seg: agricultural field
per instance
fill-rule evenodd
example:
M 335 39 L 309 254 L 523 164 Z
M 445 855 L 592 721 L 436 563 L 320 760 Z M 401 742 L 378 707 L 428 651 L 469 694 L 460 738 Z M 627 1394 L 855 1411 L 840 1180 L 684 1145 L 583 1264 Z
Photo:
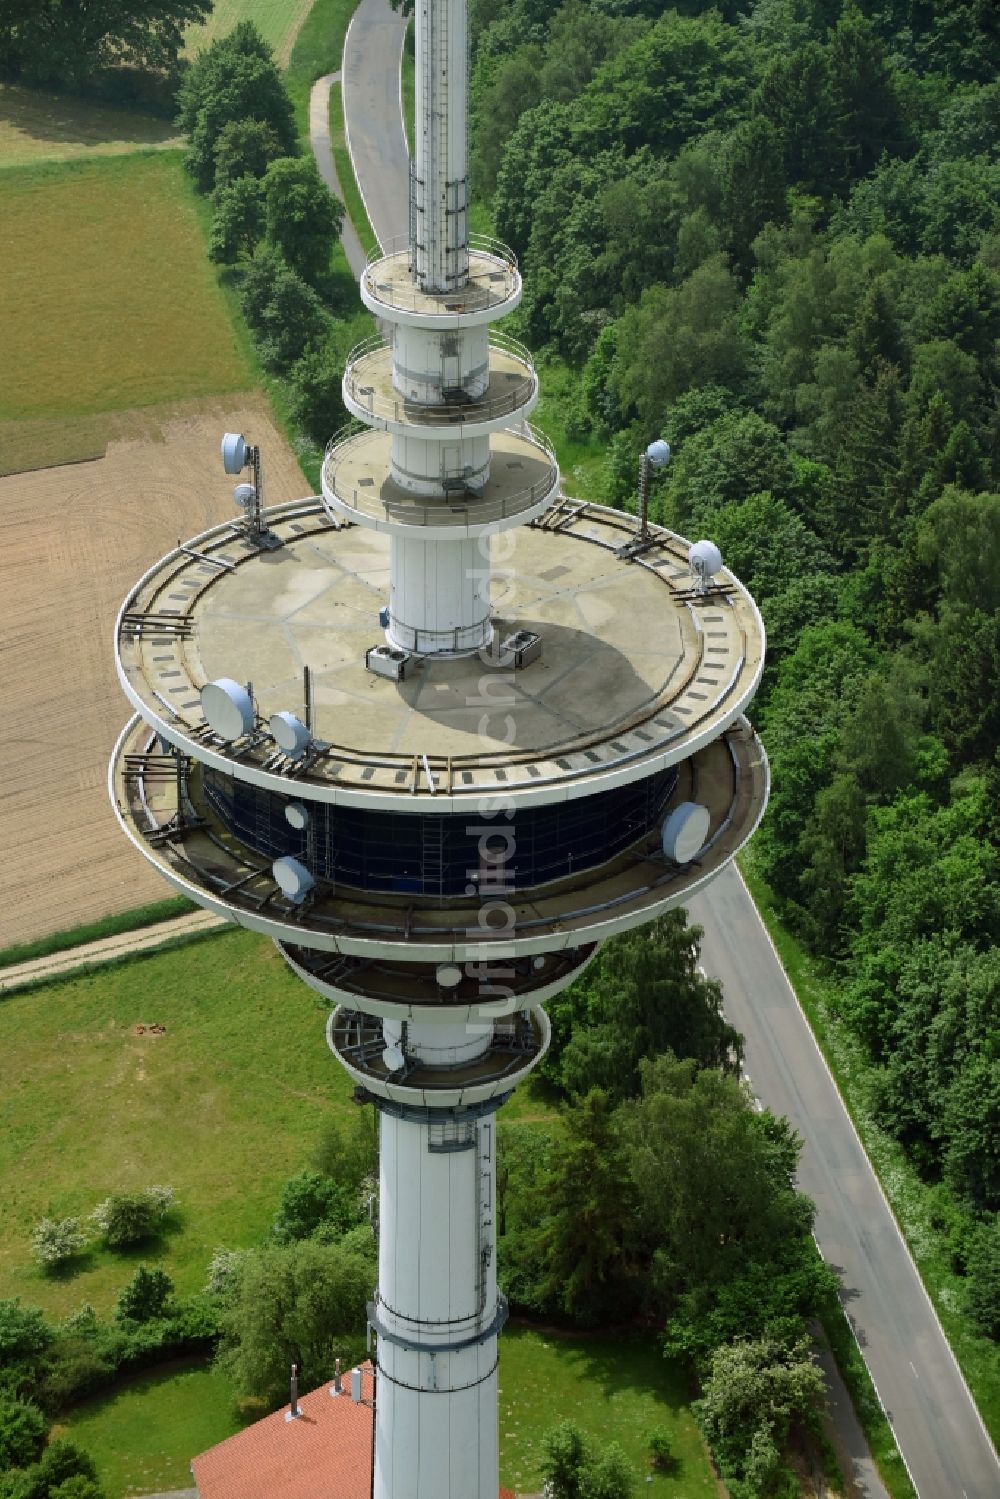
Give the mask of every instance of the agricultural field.
M 142 113 L 10 84 L 0 84 L 0 170 L 38 164 L 47 161 L 65 161 L 93 155 L 118 155 L 141 149 L 177 147 L 181 140 L 171 122 Z
M 255 383 L 252 363 L 228 316 L 224 294 L 207 258 L 193 194 L 178 152 L 100 158 L 0 173 L 0 220 L 5 226 L 0 248 L 0 316 L 6 337 L 0 386 L 0 472 L 42 466 L 86 455 L 63 450 L 58 431 L 65 420 L 247 389 Z
M 0 586 L 6 644 L 8 728 L 0 752 L 4 802 L 2 856 L 8 869 L 17 868 L 0 921 L 0 947 L 160 898 L 167 892 L 122 837 L 110 812 L 105 787 L 107 758 L 127 714 L 110 655 L 112 624 L 127 587 L 169 546 L 232 514 L 231 494 L 218 461 L 219 434 L 233 428 L 251 433 L 265 449 L 270 500 L 293 499 L 308 489 L 295 457 L 275 426 L 245 336 L 232 317 L 225 292 L 205 255 L 203 230 L 178 152 L 113 157 L 0 172 L 0 310 L 6 352 L 0 376 Z
M 216 0 L 213 10 L 205 24 L 189 28 L 186 39 L 186 55 L 195 55 L 219 37 L 228 34 L 240 20 L 249 20 L 253 22 L 273 49 L 279 66 L 287 67 L 297 35 L 313 4 L 313 0 Z
M 0 594 L 5 642 L 7 731 L 0 742 L 0 783 L 3 787 L 2 857 L 10 877 L 0 918 L 0 948 L 162 898 L 171 892 L 122 835 L 108 801 L 105 779 L 109 754 L 128 713 L 112 657 L 112 626 L 128 586 L 176 542 L 234 515 L 231 492 L 217 455 L 220 433 L 235 429 L 253 436 L 264 448 L 269 499 L 278 504 L 308 490 L 294 455 L 276 428 L 265 397 L 251 392 L 227 402 L 205 400 L 131 414 L 126 435 L 111 442 L 103 459 L 0 477 Z

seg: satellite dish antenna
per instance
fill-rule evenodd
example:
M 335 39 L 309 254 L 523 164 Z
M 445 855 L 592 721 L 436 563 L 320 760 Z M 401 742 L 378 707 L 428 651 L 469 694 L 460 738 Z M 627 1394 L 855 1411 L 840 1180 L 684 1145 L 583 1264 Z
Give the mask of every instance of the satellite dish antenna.
M 405 1065 L 405 1056 L 401 1048 L 397 1045 L 392 1045 L 385 1048 L 382 1053 L 383 1062 L 389 1072 L 399 1071 Z
M 546 961 L 544 956 L 539 955 L 532 959 L 532 967 L 535 972 L 539 971 L 545 967 Z
M 708 808 L 701 804 L 693 802 L 684 802 L 674 809 L 664 821 L 662 832 L 662 848 L 667 858 L 678 864 L 688 864 L 704 846 L 710 826 L 710 814 Z
M 250 732 L 254 728 L 255 712 L 251 696 L 245 687 L 230 678 L 221 678 L 208 682 L 201 690 L 200 696 L 202 712 L 209 726 L 226 742 L 231 742 Z
M 240 508 L 247 510 L 253 505 L 256 495 L 255 487 L 251 484 L 243 482 L 234 488 L 234 503 Z
M 703 538 L 691 546 L 688 554 L 691 571 L 698 581 L 699 590 L 703 592 L 709 587 L 710 581 L 722 568 L 723 561 L 721 552 L 716 544 Z
M 646 455 L 653 467 L 663 467 L 669 462 L 671 455 L 670 444 L 660 437 L 649 444 L 646 450 Z
M 303 721 L 290 712 L 282 711 L 271 716 L 269 723 L 269 730 L 277 745 L 289 759 L 300 759 L 311 742 L 312 737 L 309 729 Z
M 292 802 L 285 805 L 284 814 L 287 822 L 294 830 L 303 831 L 308 827 L 310 820 L 308 809 L 301 802 Z
M 230 475 L 235 475 L 240 473 L 246 465 L 249 455 L 249 448 L 243 435 L 236 433 L 225 433 L 221 442 L 221 454 L 225 472 Z
M 443 987 L 450 988 L 457 986 L 461 981 L 463 975 L 461 967 L 455 964 L 445 964 L 438 965 L 435 971 L 435 976 L 438 984 Z
M 314 877 L 301 861 L 288 856 L 275 859 L 272 865 L 272 875 L 289 901 L 296 905 L 300 904 L 315 884 Z

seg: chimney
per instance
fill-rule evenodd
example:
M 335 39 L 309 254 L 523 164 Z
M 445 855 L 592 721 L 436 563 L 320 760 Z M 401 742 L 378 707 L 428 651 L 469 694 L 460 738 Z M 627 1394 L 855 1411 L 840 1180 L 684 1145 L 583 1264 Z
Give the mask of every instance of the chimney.
M 302 1417 L 298 1402 L 298 1367 L 294 1362 L 291 1366 L 290 1393 L 290 1407 L 285 1416 L 286 1423 Z
M 338 1357 L 335 1361 L 335 1366 L 333 1384 L 330 1389 L 329 1393 L 333 1396 L 337 1396 L 342 1394 L 343 1390 L 341 1366 L 341 1361 Z
M 351 1398 L 356 1403 L 361 1403 L 362 1399 L 362 1371 L 360 1367 L 356 1367 L 351 1370 Z

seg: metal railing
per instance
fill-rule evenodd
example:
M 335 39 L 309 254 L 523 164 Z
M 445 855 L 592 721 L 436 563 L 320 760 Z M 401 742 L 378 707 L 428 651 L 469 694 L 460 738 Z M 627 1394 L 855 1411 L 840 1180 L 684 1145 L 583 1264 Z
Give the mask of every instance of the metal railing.
M 468 275 L 462 285 L 443 291 L 425 291 L 413 280 L 403 280 L 397 263 L 406 256 L 408 277 L 413 275 L 413 260 L 409 240 L 401 236 L 370 252 L 362 283 L 372 297 L 387 306 L 444 315 L 466 312 L 506 302 L 521 285 L 516 256 L 510 247 L 490 236 L 468 235 L 469 258 Z
M 555 451 L 549 439 L 538 429 L 525 422 L 519 428 L 501 429 L 531 444 L 547 462 L 547 473 L 533 484 L 495 499 L 485 498 L 471 491 L 453 498 L 409 496 L 400 491 L 387 500 L 374 488 L 345 484 L 336 474 L 349 446 L 361 439 L 378 437 L 359 421 L 351 421 L 334 434 L 326 448 L 322 472 L 324 491 L 330 491 L 344 506 L 362 516 L 414 525 L 459 526 L 487 524 L 529 510 L 551 493 L 557 480 L 558 468 Z
M 533 360 L 527 348 L 517 340 L 495 331 L 489 341 L 490 351 L 508 355 L 525 367 L 525 373 L 501 392 L 491 396 L 488 388 L 481 397 L 469 397 L 467 401 L 436 404 L 422 403 L 399 396 L 391 386 L 391 339 L 381 335 L 374 335 L 355 346 L 348 356 L 345 373 L 345 390 L 352 400 L 375 418 L 433 426 L 486 421 L 509 415 L 526 405 L 535 392 L 537 381 Z M 370 371 L 372 355 L 388 356 L 378 361 L 378 374 L 390 373 L 389 395 L 379 391 Z M 363 363 L 369 363 L 368 373 L 357 367 Z

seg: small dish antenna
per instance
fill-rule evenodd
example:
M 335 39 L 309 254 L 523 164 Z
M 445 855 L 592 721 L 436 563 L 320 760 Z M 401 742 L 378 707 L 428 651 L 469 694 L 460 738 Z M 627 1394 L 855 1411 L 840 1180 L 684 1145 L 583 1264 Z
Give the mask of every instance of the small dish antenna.
M 398 1071 L 405 1065 L 405 1054 L 398 1045 L 392 1045 L 385 1048 L 382 1053 L 382 1060 L 389 1073 Z
M 284 813 L 286 820 L 291 827 L 298 831 L 304 831 L 309 825 L 310 819 L 308 809 L 300 802 L 292 802 L 285 805 Z
M 243 435 L 238 433 L 225 433 L 221 442 L 221 454 L 225 472 L 229 475 L 237 475 L 245 468 L 250 457 L 251 450 Z
M 272 875 L 289 901 L 296 905 L 300 904 L 315 884 L 314 877 L 302 862 L 288 855 L 275 860 L 272 865 Z
M 708 808 L 701 804 L 693 802 L 684 802 L 674 809 L 664 821 L 662 832 L 662 846 L 665 856 L 675 863 L 683 865 L 689 863 L 703 847 L 708 834 L 711 819 Z
M 255 498 L 255 490 L 252 484 L 244 482 L 234 487 L 234 502 L 237 507 L 246 511 L 253 505 Z
M 453 988 L 460 983 L 463 975 L 461 967 L 455 964 L 438 964 L 435 973 L 436 980 L 439 985 L 446 988 Z
M 201 690 L 200 696 L 202 712 L 206 721 L 215 733 L 226 742 L 232 742 L 249 733 L 254 728 L 255 718 L 254 705 L 248 689 L 231 678 L 221 678 L 208 682 Z
M 286 711 L 273 714 L 269 721 L 269 732 L 286 757 L 293 760 L 301 758 L 311 742 L 312 736 L 306 724 L 294 714 Z
M 671 449 L 669 444 L 666 440 L 659 438 L 650 443 L 646 450 L 646 456 L 653 467 L 663 467 L 669 462 L 671 455 Z
M 709 588 L 712 578 L 721 570 L 723 563 L 721 551 L 715 543 L 702 538 L 691 546 L 688 553 L 690 569 L 696 580 L 696 586 L 699 592 L 705 592 Z

